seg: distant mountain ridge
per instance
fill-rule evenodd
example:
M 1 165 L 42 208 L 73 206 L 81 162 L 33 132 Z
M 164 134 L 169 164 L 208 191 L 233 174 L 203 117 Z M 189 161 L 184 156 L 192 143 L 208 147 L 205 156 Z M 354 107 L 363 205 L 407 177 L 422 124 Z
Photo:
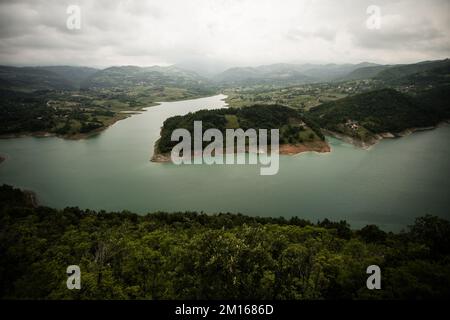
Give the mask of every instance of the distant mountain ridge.
M 194 72 L 176 67 L 172 66 L 165 67 L 157 66 L 148 67 L 128 66 L 116 66 L 107 68 L 102 70 L 86 67 L 60 66 L 18 67 L 8 66 L 0 66 L 0 89 L 8 90 L 21 91 L 52 90 L 72 90 L 96 88 L 122 88 L 139 85 L 158 86 L 169 86 L 187 88 L 201 85 L 205 85 L 208 81 Z
M 274 82 L 280 84 L 286 83 L 293 84 L 302 84 L 307 83 L 332 81 L 340 78 L 359 68 L 365 67 L 378 66 L 377 64 L 365 62 L 358 64 L 327 64 L 323 65 L 317 64 L 280 64 L 264 65 L 256 67 L 238 67 L 229 69 L 217 75 L 213 78 L 216 82 L 228 84 L 244 84 L 261 82 L 262 83 Z
M 425 61 L 412 64 L 394 65 L 383 65 L 360 68 L 355 70 L 341 80 L 351 80 L 374 79 L 386 82 L 390 84 L 410 82 L 414 77 L 419 78 L 427 76 L 442 74 L 448 74 L 450 67 L 450 59 L 443 59 L 445 60 Z
M 42 68 L 32 67 L 20 67 L 0 66 L 0 89 L 4 89 L 22 91 L 49 90 L 53 90 L 74 89 L 74 84 L 59 74 Z
M 213 77 L 213 80 L 218 83 L 231 85 L 235 84 L 239 85 L 244 84 L 269 83 L 283 84 L 288 83 L 294 83 L 301 84 L 314 81 L 314 79 L 302 73 L 293 65 L 280 64 L 278 65 L 273 65 L 257 67 L 238 67 L 229 69 Z
M 382 71 L 387 69 L 393 67 L 392 65 L 377 65 L 379 66 L 374 66 L 362 67 L 355 70 L 341 79 L 339 80 L 357 80 L 370 79 L 376 76 Z
M 173 66 L 164 67 L 156 66 L 148 67 L 126 66 L 122 66 L 118 67 L 111 67 L 99 71 L 90 76 L 82 85 L 83 88 L 110 88 L 117 87 L 117 88 L 141 85 L 146 86 L 156 86 L 191 87 L 202 85 L 206 85 L 207 80 L 194 72 Z
M 81 87 L 82 82 L 95 73 L 99 71 L 99 69 L 87 67 L 59 66 L 45 66 L 43 67 L 35 67 L 38 69 L 45 70 L 56 74 L 62 77 L 70 82 L 77 88 Z
M 285 85 L 302 84 L 324 82 L 332 82 L 358 80 L 372 79 L 382 81 L 388 84 L 399 84 L 414 81 L 413 77 L 422 78 L 426 77 L 431 78 L 439 74 L 448 74 L 448 72 L 442 70 L 448 70 L 450 63 L 449 58 L 444 60 L 426 61 L 411 64 L 393 65 L 381 65 L 373 63 L 365 62 L 357 64 L 327 64 L 323 65 L 317 64 L 280 64 L 264 65 L 256 67 L 241 67 L 231 68 L 213 77 L 216 82 L 228 85 L 240 85 L 263 84 L 268 83 Z
M 0 89 L 23 91 L 50 90 L 72 90 L 98 88 L 129 88 L 133 86 L 162 87 L 195 88 L 201 86 L 213 87 L 217 86 L 226 87 L 265 84 L 281 86 L 299 85 L 311 83 L 349 81 L 353 80 L 374 79 L 389 85 L 415 83 L 424 83 L 428 81 L 443 83 L 447 82 L 450 68 L 450 59 L 432 61 L 426 61 L 413 64 L 395 65 L 379 65 L 367 62 L 356 64 L 287 64 L 283 63 L 253 67 L 235 67 L 210 77 L 203 77 L 193 71 L 175 66 L 164 67 L 160 66 L 142 67 L 134 66 L 116 66 L 103 69 L 98 69 L 86 67 L 62 66 L 24 67 L 0 66 Z

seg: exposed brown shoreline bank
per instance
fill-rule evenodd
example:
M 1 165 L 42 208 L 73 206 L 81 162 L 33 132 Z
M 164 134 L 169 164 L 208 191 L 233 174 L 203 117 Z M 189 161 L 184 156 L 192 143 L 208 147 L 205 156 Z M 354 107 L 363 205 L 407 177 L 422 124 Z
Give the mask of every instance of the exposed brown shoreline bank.
M 279 149 L 279 153 L 282 155 L 296 155 L 305 152 L 311 152 L 326 153 L 331 152 L 331 149 L 329 145 L 326 141 L 317 141 L 313 142 L 308 142 L 300 144 L 286 144 L 280 145 Z
M 331 151 L 330 147 L 326 141 L 315 141 L 317 142 L 312 142 L 300 144 L 283 144 L 279 146 L 279 155 L 296 155 L 305 152 L 311 152 L 326 153 Z M 172 162 L 170 153 L 159 153 L 157 146 L 155 146 L 154 154 L 150 160 L 152 162 L 161 163 L 165 163 Z

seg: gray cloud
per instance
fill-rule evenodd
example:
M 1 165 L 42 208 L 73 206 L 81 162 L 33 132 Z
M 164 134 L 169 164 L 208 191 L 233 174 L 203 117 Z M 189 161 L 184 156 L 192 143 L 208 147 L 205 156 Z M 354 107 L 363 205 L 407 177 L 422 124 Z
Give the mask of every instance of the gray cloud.
M 0 2 L 0 64 L 29 65 L 63 64 L 101 66 L 117 65 L 190 64 L 204 64 L 210 69 L 217 69 L 211 65 L 220 63 L 224 66 L 241 65 L 255 65 L 282 62 L 358 62 L 367 60 L 386 63 L 397 63 L 448 57 L 450 49 L 449 1 L 445 0 L 422 1 L 418 0 L 345 0 L 341 1 L 329 0 L 170 0 L 163 1 L 117 0 L 4 0 Z M 75 31 L 66 29 L 67 5 L 77 4 L 81 7 L 82 29 Z M 370 30 L 364 25 L 368 16 L 365 9 L 372 4 L 379 5 L 382 11 L 382 26 L 380 30 Z
M 448 43 L 449 39 L 448 29 L 440 28 L 434 25 L 432 20 L 425 18 L 418 20 L 400 15 L 387 15 L 382 17 L 380 29 L 354 28 L 352 34 L 356 45 L 371 49 L 414 49 L 419 50 L 422 48 L 432 48 L 434 43 L 437 46 Z
M 326 41 L 334 41 L 336 37 L 336 31 L 330 28 L 324 28 L 313 30 L 306 30 L 298 28 L 296 28 L 288 31 L 287 38 L 295 41 L 298 40 L 308 40 L 312 38 L 317 38 L 322 39 Z

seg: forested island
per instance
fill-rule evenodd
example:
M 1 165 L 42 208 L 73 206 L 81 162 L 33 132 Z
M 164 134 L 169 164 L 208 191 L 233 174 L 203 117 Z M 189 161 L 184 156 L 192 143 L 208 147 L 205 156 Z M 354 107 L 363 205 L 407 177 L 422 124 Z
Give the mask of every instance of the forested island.
M 330 148 L 326 141 L 319 127 L 312 121 L 298 110 L 279 105 L 255 105 L 244 108 L 231 108 L 212 110 L 203 110 L 183 116 L 177 116 L 169 118 L 165 121 L 161 130 L 161 138 L 156 142 L 154 155 L 152 161 L 162 162 L 170 160 L 170 152 L 174 146 L 179 142 L 170 140 L 173 130 L 180 128 L 188 130 L 193 138 L 194 134 L 194 121 L 202 121 L 203 130 L 214 128 L 220 130 L 225 135 L 225 129 L 241 129 L 245 131 L 249 129 L 280 129 L 280 154 L 296 154 L 305 151 L 329 152 Z M 203 147 L 207 146 L 209 142 L 203 142 Z M 248 139 L 246 142 L 248 147 Z
M 225 213 L 212 215 L 192 212 L 167 213 L 161 212 L 139 215 L 128 212 L 106 212 L 69 208 L 58 210 L 37 205 L 30 194 L 3 184 L 0 188 L 0 278 L 2 284 L 0 295 L 2 299 L 279 299 L 442 299 L 450 298 L 450 222 L 434 216 L 418 217 L 414 224 L 401 233 L 386 233 L 373 224 L 353 231 L 345 221 L 333 222 L 326 219 L 315 223 L 297 218 L 264 218 Z M 366 286 L 366 267 L 375 264 L 380 266 L 382 274 L 382 290 L 368 290 Z M 66 269 L 68 265 L 79 265 L 81 270 L 81 290 L 67 290 L 66 283 L 67 278 Z

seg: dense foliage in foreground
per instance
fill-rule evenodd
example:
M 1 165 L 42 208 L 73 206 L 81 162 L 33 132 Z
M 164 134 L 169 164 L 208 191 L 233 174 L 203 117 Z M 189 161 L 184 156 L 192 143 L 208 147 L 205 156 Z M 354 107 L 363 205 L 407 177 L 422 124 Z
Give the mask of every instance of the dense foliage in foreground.
M 43 207 L 34 207 L 30 195 L 4 185 L 0 190 L 0 297 L 5 298 L 95 299 L 248 299 L 291 299 L 382 298 L 386 299 L 437 298 L 450 298 L 450 222 L 429 216 L 417 219 L 408 232 L 398 234 L 386 233 L 374 226 L 369 226 L 353 232 L 345 222 L 333 223 L 327 220 L 314 224 L 295 218 L 259 218 L 228 214 L 212 215 L 189 213 L 158 213 L 141 216 L 125 212 L 119 213 L 96 212 L 70 208 L 59 210 Z M 366 267 L 373 264 L 380 265 L 382 272 L 382 290 L 369 291 L 366 287 Z M 66 285 L 66 267 L 74 264 L 81 267 L 81 290 L 67 290 Z

